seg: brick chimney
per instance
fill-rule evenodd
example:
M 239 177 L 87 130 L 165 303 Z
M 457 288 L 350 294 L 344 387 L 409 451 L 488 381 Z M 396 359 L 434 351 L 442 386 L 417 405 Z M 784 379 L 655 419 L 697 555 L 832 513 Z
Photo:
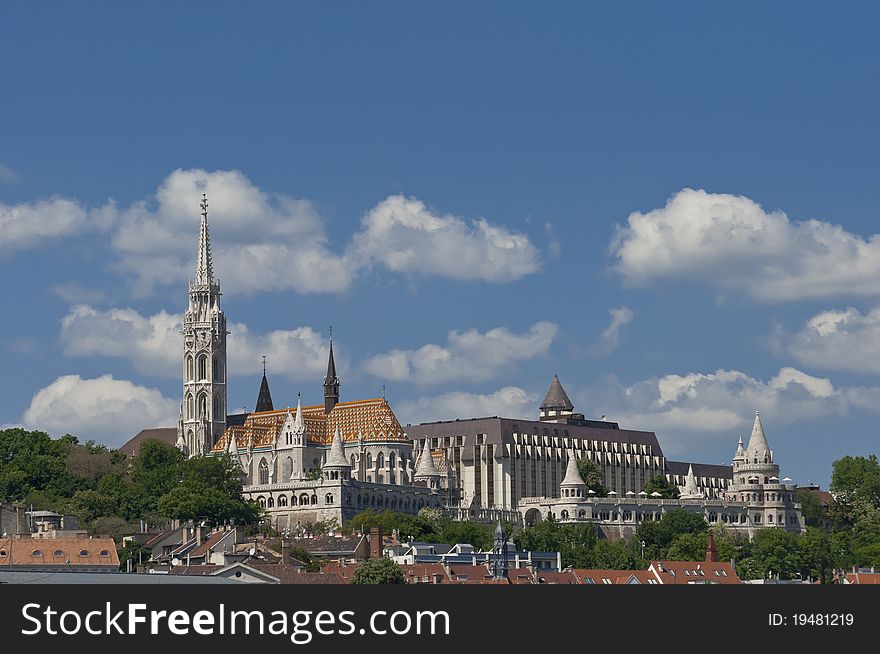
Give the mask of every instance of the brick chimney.
M 286 565 L 290 564 L 290 542 L 289 538 L 285 536 L 281 541 L 281 550 L 282 564 Z
M 381 527 L 376 526 L 370 528 L 370 532 L 368 537 L 369 545 L 369 559 L 376 559 L 381 558 L 382 554 L 383 544 L 382 532 Z
M 705 561 L 714 563 L 719 561 L 717 548 L 715 544 L 713 536 L 711 532 L 709 532 L 707 537 L 707 541 L 706 554 Z

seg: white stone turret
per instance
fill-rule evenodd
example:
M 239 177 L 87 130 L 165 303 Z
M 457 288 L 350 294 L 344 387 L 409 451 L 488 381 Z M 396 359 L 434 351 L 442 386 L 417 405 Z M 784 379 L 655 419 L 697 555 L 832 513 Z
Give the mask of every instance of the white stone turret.
M 566 472 L 563 480 L 560 485 L 560 494 L 562 498 L 573 497 L 584 497 L 586 493 L 586 485 L 578 469 L 576 456 L 573 451 L 569 450 Z
M 334 481 L 348 479 L 350 476 L 351 466 L 345 456 L 343 438 L 339 427 L 337 424 L 334 434 L 326 459 L 323 470 L 326 479 Z
M 680 487 L 680 492 L 679 499 L 703 499 L 704 495 L 699 489 L 694 473 L 692 463 L 689 467 L 684 486 Z
M 440 475 L 435 466 L 432 453 L 429 444 L 429 440 L 425 438 L 424 446 L 413 478 L 415 482 L 426 481 L 429 488 L 439 488 L 439 483 Z

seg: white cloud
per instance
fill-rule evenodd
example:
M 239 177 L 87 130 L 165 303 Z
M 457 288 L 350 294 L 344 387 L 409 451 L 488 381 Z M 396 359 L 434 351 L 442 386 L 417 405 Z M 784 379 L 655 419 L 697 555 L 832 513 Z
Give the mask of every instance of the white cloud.
M 640 381 L 630 386 L 622 386 L 614 378 L 605 379 L 587 394 L 591 405 L 625 428 L 651 430 L 661 435 L 665 450 L 668 444 L 671 451 L 684 451 L 693 439 L 730 441 L 735 445 L 737 435 L 743 435 L 747 440 L 756 409 L 770 423 L 779 425 L 792 423 L 807 419 L 846 414 L 850 406 L 868 409 L 870 398 L 880 393 L 880 389 L 864 388 L 835 388 L 830 379 L 813 376 L 791 367 L 782 367 L 776 375 L 765 381 L 735 370 L 717 370 L 711 373 L 672 374 Z
M 339 291 L 347 289 L 355 272 L 347 260 L 330 249 L 320 218 L 311 203 L 283 194 L 269 194 L 259 189 L 240 171 L 209 171 L 192 169 L 174 171 L 160 185 L 152 202 L 139 202 L 122 212 L 111 244 L 119 255 L 118 268 L 136 277 L 138 290 L 148 293 L 154 286 L 180 282 L 192 275 L 200 216 L 199 201 L 203 192 L 208 194 L 210 225 L 215 271 L 228 291 L 246 294 L 261 291 L 294 289 L 300 292 Z
M 105 231 L 112 225 L 116 207 L 111 203 L 96 209 L 88 209 L 76 201 L 59 197 L 54 197 L 49 199 L 11 205 L 0 203 L 0 255 L 33 247 L 46 241 L 84 233 Z
M 821 369 L 876 374 L 880 371 L 880 308 L 875 308 L 864 314 L 853 307 L 842 310 L 831 310 L 822 312 L 812 317 L 798 333 L 791 335 L 781 334 L 777 338 L 782 341 L 786 352 L 797 359 L 801 364 Z
M 16 184 L 21 182 L 20 176 L 13 170 L 9 167 L 1 163 L 0 164 L 0 183 Z
M 139 372 L 178 379 L 182 376 L 182 340 L 179 332 L 183 316 L 162 311 L 150 316 L 144 316 L 131 308 L 100 310 L 84 304 L 73 308 L 61 321 L 61 343 L 66 356 L 108 356 L 128 359 Z M 253 334 L 244 323 L 228 323 L 229 334 L 227 344 L 228 369 L 232 375 L 250 375 L 262 370 L 261 356 L 266 355 L 272 372 L 288 379 L 311 380 L 323 374 L 327 361 L 328 343 L 320 333 L 308 327 Z M 345 357 L 336 352 L 340 370 L 345 368 Z
M 526 236 L 493 224 L 482 218 L 468 222 L 455 215 L 438 215 L 417 199 L 394 195 L 383 200 L 363 217 L 361 231 L 354 236 L 352 255 L 365 262 L 372 262 L 383 266 L 392 271 L 416 275 L 435 275 L 461 280 L 482 280 L 492 282 L 504 282 L 518 279 L 539 269 L 539 253 Z
M 876 281 L 880 273 L 880 234 L 866 240 L 838 225 L 814 220 L 794 222 L 782 211 L 765 212 L 759 204 L 743 196 L 708 193 L 702 190 L 684 189 L 673 196 L 664 207 L 644 213 L 631 213 L 626 224 L 617 228 L 610 250 L 616 259 L 614 268 L 630 285 L 648 285 L 666 279 L 693 279 L 714 285 L 720 289 L 742 292 L 760 301 L 775 302 L 846 295 L 872 296 L 880 292 Z
M 537 410 L 537 396 L 519 387 L 509 386 L 489 394 L 479 394 L 460 392 L 451 392 L 431 397 L 421 397 L 415 400 L 394 403 L 395 410 L 405 423 L 415 424 L 435 420 L 448 420 L 458 418 L 497 416 L 516 418 L 534 416 Z
M 528 360 L 545 355 L 558 332 L 558 326 L 552 322 L 542 321 L 533 325 L 527 333 L 517 334 L 501 327 L 482 333 L 475 329 L 462 332 L 449 331 L 446 345 L 427 344 L 416 350 L 394 350 L 368 359 L 364 364 L 365 369 L 372 374 L 381 378 L 397 381 L 412 381 L 421 385 L 439 384 L 454 381 L 486 381 L 516 362 Z
M 184 283 L 193 273 L 200 216 L 200 195 L 207 193 L 215 270 L 227 292 L 246 294 L 266 291 L 293 290 L 301 293 L 345 291 L 365 267 L 376 265 L 398 273 L 498 282 L 516 280 L 539 269 L 538 251 L 525 236 L 481 218 L 471 221 L 452 215 L 436 215 L 417 199 L 394 195 L 380 202 L 363 217 L 359 231 L 343 242 L 331 245 L 324 230 L 324 222 L 311 202 L 285 194 L 264 192 L 239 170 L 177 169 L 162 181 L 153 197 L 120 209 L 111 199 L 101 208 L 89 209 L 76 200 L 59 197 L 13 205 L 0 204 L 0 254 L 32 247 L 49 239 L 93 232 L 110 232 L 110 245 L 117 257 L 112 267 L 132 280 L 136 294 L 150 294 L 159 286 Z
M 624 306 L 617 308 L 613 308 L 608 311 L 611 316 L 611 320 L 608 326 L 602 333 L 599 340 L 599 348 L 602 353 L 607 354 L 614 350 L 618 347 L 620 340 L 620 333 L 623 327 L 630 323 L 634 316 L 633 311 Z
M 83 439 L 94 439 L 117 448 L 144 427 L 176 426 L 179 409 L 178 401 L 163 396 L 159 390 L 138 385 L 130 381 L 115 379 L 109 374 L 93 379 L 83 379 L 77 375 L 61 376 L 34 395 L 29 406 L 20 420 L 27 428 L 44 430 L 54 435 L 71 433 Z

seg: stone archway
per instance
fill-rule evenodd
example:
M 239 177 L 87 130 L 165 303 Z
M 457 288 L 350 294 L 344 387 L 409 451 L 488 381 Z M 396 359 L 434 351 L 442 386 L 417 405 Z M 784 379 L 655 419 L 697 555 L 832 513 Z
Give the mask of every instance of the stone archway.
M 534 526 L 538 524 L 542 519 L 540 511 L 536 508 L 532 508 L 527 510 L 524 516 L 524 521 L 526 526 Z

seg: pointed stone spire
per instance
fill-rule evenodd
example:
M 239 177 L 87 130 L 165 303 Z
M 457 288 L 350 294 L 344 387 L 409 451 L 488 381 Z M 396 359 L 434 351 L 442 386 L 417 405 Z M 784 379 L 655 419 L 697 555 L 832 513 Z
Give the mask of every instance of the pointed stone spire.
M 702 497 L 702 494 L 699 489 L 697 484 L 692 465 L 690 463 L 684 486 L 681 488 L 680 499 L 693 499 Z
M 540 408 L 542 412 L 547 410 L 566 411 L 571 412 L 574 408 L 572 403 L 566 393 L 559 380 L 557 375 L 555 375 Z
M 331 324 L 329 335 L 329 353 L 327 373 L 323 382 L 325 403 L 325 413 L 330 413 L 339 401 L 339 388 L 340 382 L 336 372 L 332 339 L 332 326 Z
M 265 357 L 263 357 L 263 372 L 255 410 L 256 412 L 273 411 L 274 409 L 266 374 L 266 366 Z
M 755 419 L 751 435 L 748 446 L 748 452 L 753 456 L 757 456 L 760 460 L 766 452 L 769 457 L 770 449 L 766 438 L 760 417 L 759 412 L 756 411 Z
M 344 451 L 344 443 L 341 431 L 338 424 L 335 429 L 334 435 L 324 468 L 331 467 L 346 468 L 350 467 L 350 463 L 346 459 Z
M 297 400 L 297 406 L 295 415 L 294 419 L 293 430 L 295 434 L 301 435 L 305 433 L 305 428 L 304 421 L 301 404 L 301 398 L 300 393 L 298 393 Z
M 429 444 L 429 439 L 425 439 L 424 445 L 415 475 L 415 477 L 438 477 L 439 475 L 433 460 L 433 456 Z
M 577 464 L 577 460 L 574 452 L 569 451 L 566 472 L 563 480 L 560 486 L 570 488 L 585 487 L 586 485 L 579 471 Z
M 204 193 L 201 202 L 201 219 L 195 278 L 196 283 L 202 285 L 210 285 L 213 281 L 213 267 L 207 216 L 208 202 Z

